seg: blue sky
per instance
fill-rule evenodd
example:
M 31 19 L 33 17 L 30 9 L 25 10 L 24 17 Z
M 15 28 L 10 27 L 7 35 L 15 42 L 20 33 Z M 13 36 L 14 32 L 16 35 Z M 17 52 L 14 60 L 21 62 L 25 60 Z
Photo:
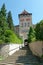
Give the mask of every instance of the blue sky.
M 42 18 L 43 20 L 43 0 L 0 0 L 0 8 L 1 8 L 3 3 L 5 3 L 7 11 L 8 13 L 9 9 L 12 13 L 12 16 L 14 25 L 18 25 L 19 23 L 18 14 L 20 14 L 24 9 L 29 12 L 32 13 L 32 23 L 35 24 L 41 20 Z

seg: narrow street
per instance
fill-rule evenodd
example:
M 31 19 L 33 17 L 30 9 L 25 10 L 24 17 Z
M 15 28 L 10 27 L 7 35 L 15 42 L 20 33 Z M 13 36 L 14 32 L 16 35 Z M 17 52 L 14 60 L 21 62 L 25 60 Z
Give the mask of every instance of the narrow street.
M 43 65 L 43 63 L 41 63 L 38 57 L 34 56 L 28 47 L 24 47 L 18 51 L 11 56 L 10 56 L 4 60 L 0 62 L 0 65 Z

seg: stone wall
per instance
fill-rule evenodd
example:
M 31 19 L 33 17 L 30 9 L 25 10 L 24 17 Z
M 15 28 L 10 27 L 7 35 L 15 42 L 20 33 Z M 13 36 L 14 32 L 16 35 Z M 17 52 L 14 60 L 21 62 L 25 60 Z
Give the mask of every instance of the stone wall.
M 33 53 L 34 54 L 41 57 L 43 52 L 42 49 L 43 45 L 42 47 L 43 43 L 42 41 L 38 41 L 36 42 L 30 43 L 29 46 L 31 50 Z
M 1 56 L 5 57 L 4 58 L 8 57 L 9 47 L 9 45 L 3 45 L 1 49 Z
M 11 55 L 17 51 L 19 50 L 22 45 L 23 44 L 9 44 L 9 55 Z
M 14 53 L 19 50 L 20 47 L 22 47 L 22 44 L 14 44 L 10 43 L 12 44 L 2 45 L 0 51 L 0 55 L 4 57 L 3 58 L 9 57 L 8 56 L 13 54 Z

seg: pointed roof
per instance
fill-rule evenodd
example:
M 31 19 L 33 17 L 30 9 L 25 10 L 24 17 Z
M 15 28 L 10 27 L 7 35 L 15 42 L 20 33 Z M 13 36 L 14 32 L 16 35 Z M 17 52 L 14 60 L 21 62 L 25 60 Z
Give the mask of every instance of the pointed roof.
M 32 13 L 28 13 L 25 9 L 20 15 L 19 13 L 19 17 L 21 15 L 32 15 Z
M 25 9 L 21 14 L 29 14 Z

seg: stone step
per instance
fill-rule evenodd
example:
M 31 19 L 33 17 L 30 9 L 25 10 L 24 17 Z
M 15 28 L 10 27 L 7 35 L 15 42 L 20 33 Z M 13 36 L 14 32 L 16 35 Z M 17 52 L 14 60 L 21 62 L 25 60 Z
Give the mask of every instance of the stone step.
M 28 60 L 24 60 L 20 61 L 17 61 L 17 63 L 27 63 L 25 62 L 29 63 L 33 63 L 31 62 L 36 63 L 38 63 L 38 61 Z
M 43 65 L 43 63 L 39 63 L 33 62 L 29 62 L 27 63 L 0 63 L 0 65 Z
M 33 63 L 30 62 L 28 63 L 16 63 L 16 65 L 41 65 L 39 63 L 33 62 L 35 63 L 31 62 Z
M 0 65 L 14 65 L 16 63 L 12 62 L 8 62 L 10 63 L 0 63 Z
M 11 64 L 3 63 L 4 64 L 0 64 L 1 65 L 13 65 L 15 64 Z
M 27 47 L 25 48 L 23 47 L 22 49 L 19 50 L 20 50 L 14 53 L 14 54 L 10 56 L 2 62 L 5 62 L 6 64 L 0 64 L 0 65 L 40 65 L 37 57 L 32 54 L 32 52 L 30 51 L 30 49 L 28 49 Z M 16 62 L 14 63 L 14 62 Z M 15 64 L 16 63 L 16 64 Z M 43 64 L 42 65 L 43 65 Z
M 22 63 L 16 63 L 16 65 L 25 65 Z

